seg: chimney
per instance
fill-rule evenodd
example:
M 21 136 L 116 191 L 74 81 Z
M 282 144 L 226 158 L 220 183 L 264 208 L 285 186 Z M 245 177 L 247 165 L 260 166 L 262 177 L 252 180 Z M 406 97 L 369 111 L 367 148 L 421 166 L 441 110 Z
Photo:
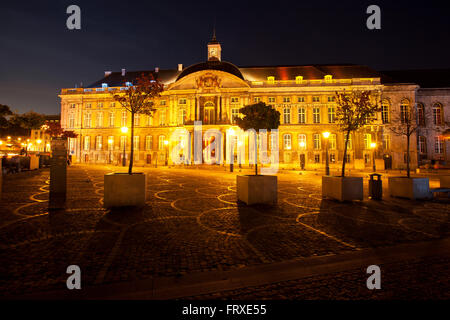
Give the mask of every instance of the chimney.
M 182 71 L 183 69 L 183 64 L 178 64 L 178 71 Z
M 125 76 L 126 72 L 126 69 L 122 69 L 122 76 Z
M 155 67 L 155 72 L 158 73 L 159 71 L 159 67 Z
M 106 71 L 104 72 L 105 76 L 106 77 L 110 75 L 111 75 L 112 72 L 110 71 Z

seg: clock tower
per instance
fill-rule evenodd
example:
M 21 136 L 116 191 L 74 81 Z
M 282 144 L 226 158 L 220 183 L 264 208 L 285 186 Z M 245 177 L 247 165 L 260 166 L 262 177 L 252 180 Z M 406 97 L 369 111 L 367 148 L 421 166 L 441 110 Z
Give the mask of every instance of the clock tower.
M 208 61 L 215 60 L 221 61 L 221 46 L 219 42 L 217 40 L 215 34 L 215 29 L 214 29 L 212 38 L 208 43 Z

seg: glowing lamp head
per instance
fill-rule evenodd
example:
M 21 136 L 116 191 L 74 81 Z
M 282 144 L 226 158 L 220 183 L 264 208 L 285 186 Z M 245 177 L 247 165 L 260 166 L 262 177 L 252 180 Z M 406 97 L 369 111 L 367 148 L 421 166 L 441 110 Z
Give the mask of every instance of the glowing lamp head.
M 169 142 L 168 140 L 164 140 L 164 145 L 166 145 L 167 146 Z
M 372 149 L 376 148 L 377 144 L 374 142 L 373 141 L 370 145 L 371 150 Z
M 128 131 L 128 127 L 122 127 L 121 130 L 122 133 L 127 133 Z
M 3 143 L 3 141 L 0 141 L 0 145 L 4 144 Z
M 21 141 L 21 138 L 19 136 L 18 141 Z
M 11 140 L 11 137 L 9 136 L 8 135 L 7 140 Z
M 305 147 L 305 142 L 301 141 L 299 144 L 300 147 L 303 148 Z
M 38 144 L 41 144 L 42 141 L 39 139 L 35 142 Z
M 330 135 L 330 132 L 326 132 L 328 131 L 322 133 L 322 134 L 325 139 L 328 139 Z
M 112 144 L 113 142 L 113 140 L 112 139 L 108 139 L 108 144 Z

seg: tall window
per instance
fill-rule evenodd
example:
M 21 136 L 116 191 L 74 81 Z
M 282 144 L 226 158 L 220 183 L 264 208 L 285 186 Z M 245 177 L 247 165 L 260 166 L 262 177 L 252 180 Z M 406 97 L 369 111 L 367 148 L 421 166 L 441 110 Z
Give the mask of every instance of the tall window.
M 160 126 L 164 126 L 166 123 L 166 111 L 165 109 L 161 109 L 159 112 L 159 124 Z
M 335 108 L 331 106 L 329 107 L 328 108 L 328 122 L 330 123 L 334 123 L 335 121 Z
M 291 143 L 291 136 L 290 134 L 286 134 L 283 136 L 284 148 L 286 150 L 290 150 L 292 146 Z
M 425 116 L 424 105 L 420 103 L 417 106 L 418 117 L 417 122 L 418 120 L 418 125 L 423 126 L 425 125 Z
M 328 147 L 333 150 L 336 149 L 336 134 L 330 134 L 328 141 L 329 145 Z
M 185 124 L 186 114 L 186 110 L 184 109 L 179 109 L 178 112 L 178 123 L 179 125 L 183 125 Z
M 436 136 L 435 139 L 435 153 L 438 154 L 442 154 L 443 152 L 443 140 L 440 136 Z
M 72 112 L 70 115 L 69 113 L 69 126 L 67 127 L 71 128 L 74 128 L 75 126 L 75 116 Z
M 160 135 L 158 138 L 158 149 L 160 150 L 164 150 L 165 146 L 164 144 L 165 138 L 165 136 L 164 135 Z
M 97 136 L 96 139 L 96 150 L 98 151 L 102 150 L 102 136 Z
M 239 111 L 240 110 L 236 108 L 232 108 L 234 109 L 231 109 L 231 123 L 235 124 L 233 123 L 235 123 L 235 118 L 238 117 Z
M 102 127 L 103 125 L 103 112 L 98 112 L 97 115 L 97 127 Z
M 114 136 L 108 136 L 108 151 L 113 151 L 114 149 Z
M 298 110 L 298 122 L 299 124 L 303 124 L 306 123 L 306 112 L 305 108 L 301 107 L 299 107 Z
M 89 151 L 90 149 L 90 136 L 85 136 L 84 139 L 84 149 L 85 151 Z
M 368 150 L 369 148 L 370 150 L 371 140 L 371 134 L 364 134 L 364 149 Z
M 350 133 L 347 144 L 347 149 L 350 150 L 353 148 L 352 136 Z M 344 136 L 344 142 L 345 144 L 346 135 L 345 133 Z
M 121 136 L 120 139 L 120 149 L 123 150 L 124 150 L 125 147 L 126 149 L 126 145 L 127 137 L 125 136 Z
M 389 134 L 383 134 L 382 137 L 383 145 L 383 149 L 385 150 L 389 150 L 390 148 L 390 144 L 391 138 Z
M 133 146 L 134 150 L 139 150 L 139 136 L 134 136 L 133 139 Z
M 145 149 L 148 150 L 152 150 L 153 142 L 153 136 L 146 136 L 145 145 Z
M 390 110 L 389 101 L 387 100 L 383 100 L 382 103 L 381 111 L 382 121 L 384 123 L 389 123 L 389 118 L 390 120 L 389 114 Z
M 85 126 L 86 128 L 90 128 L 91 126 L 92 119 L 91 118 L 91 113 L 86 113 L 85 116 Z
M 307 148 L 306 139 L 306 135 L 304 134 L 300 134 L 299 133 L 298 138 L 299 149 L 304 150 Z
M 320 123 L 320 108 L 318 107 L 314 107 L 313 110 L 313 123 Z
M 127 126 L 127 113 L 126 111 L 122 111 L 121 123 L 121 127 L 123 127 Z
M 409 106 L 409 102 L 407 99 L 403 99 L 400 106 L 400 113 L 401 123 L 406 123 L 409 121 L 410 113 Z
M 283 103 L 290 103 L 291 102 L 291 98 L 289 97 L 283 97 Z
M 321 149 L 321 141 L 320 134 L 315 134 L 313 135 L 314 149 L 318 150 Z
M 134 115 L 134 124 L 135 126 L 139 126 L 140 124 L 140 114 L 136 113 Z
M 419 136 L 419 152 L 423 154 L 426 154 L 427 153 L 426 142 L 426 137 L 422 136 Z
M 113 112 L 110 112 L 109 117 L 109 125 L 110 127 L 114 127 L 115 123 L 115 112 L 111 111 Z
M 443 121 L 443 117 L 442 106 L 440 103 L 436 103 L 433 107 L 433 120 L 435 125 L 442 125 Z
M 290 108 L 284 108 L 284 124 L 290 124 L 291 112 Z

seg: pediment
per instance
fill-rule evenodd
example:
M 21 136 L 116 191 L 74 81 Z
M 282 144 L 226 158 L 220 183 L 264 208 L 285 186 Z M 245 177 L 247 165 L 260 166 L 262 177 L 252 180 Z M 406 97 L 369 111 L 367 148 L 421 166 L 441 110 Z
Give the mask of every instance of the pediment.
M 211 91 L 220 91 L 220 89 L 235 88 L 248 88 L 249 86 L 246 82 L 232 74 L 226 72 L 215 70 L 203 70 L 188 75 L 175 82 L 168 87 L 168 90 L 188 90 Z

